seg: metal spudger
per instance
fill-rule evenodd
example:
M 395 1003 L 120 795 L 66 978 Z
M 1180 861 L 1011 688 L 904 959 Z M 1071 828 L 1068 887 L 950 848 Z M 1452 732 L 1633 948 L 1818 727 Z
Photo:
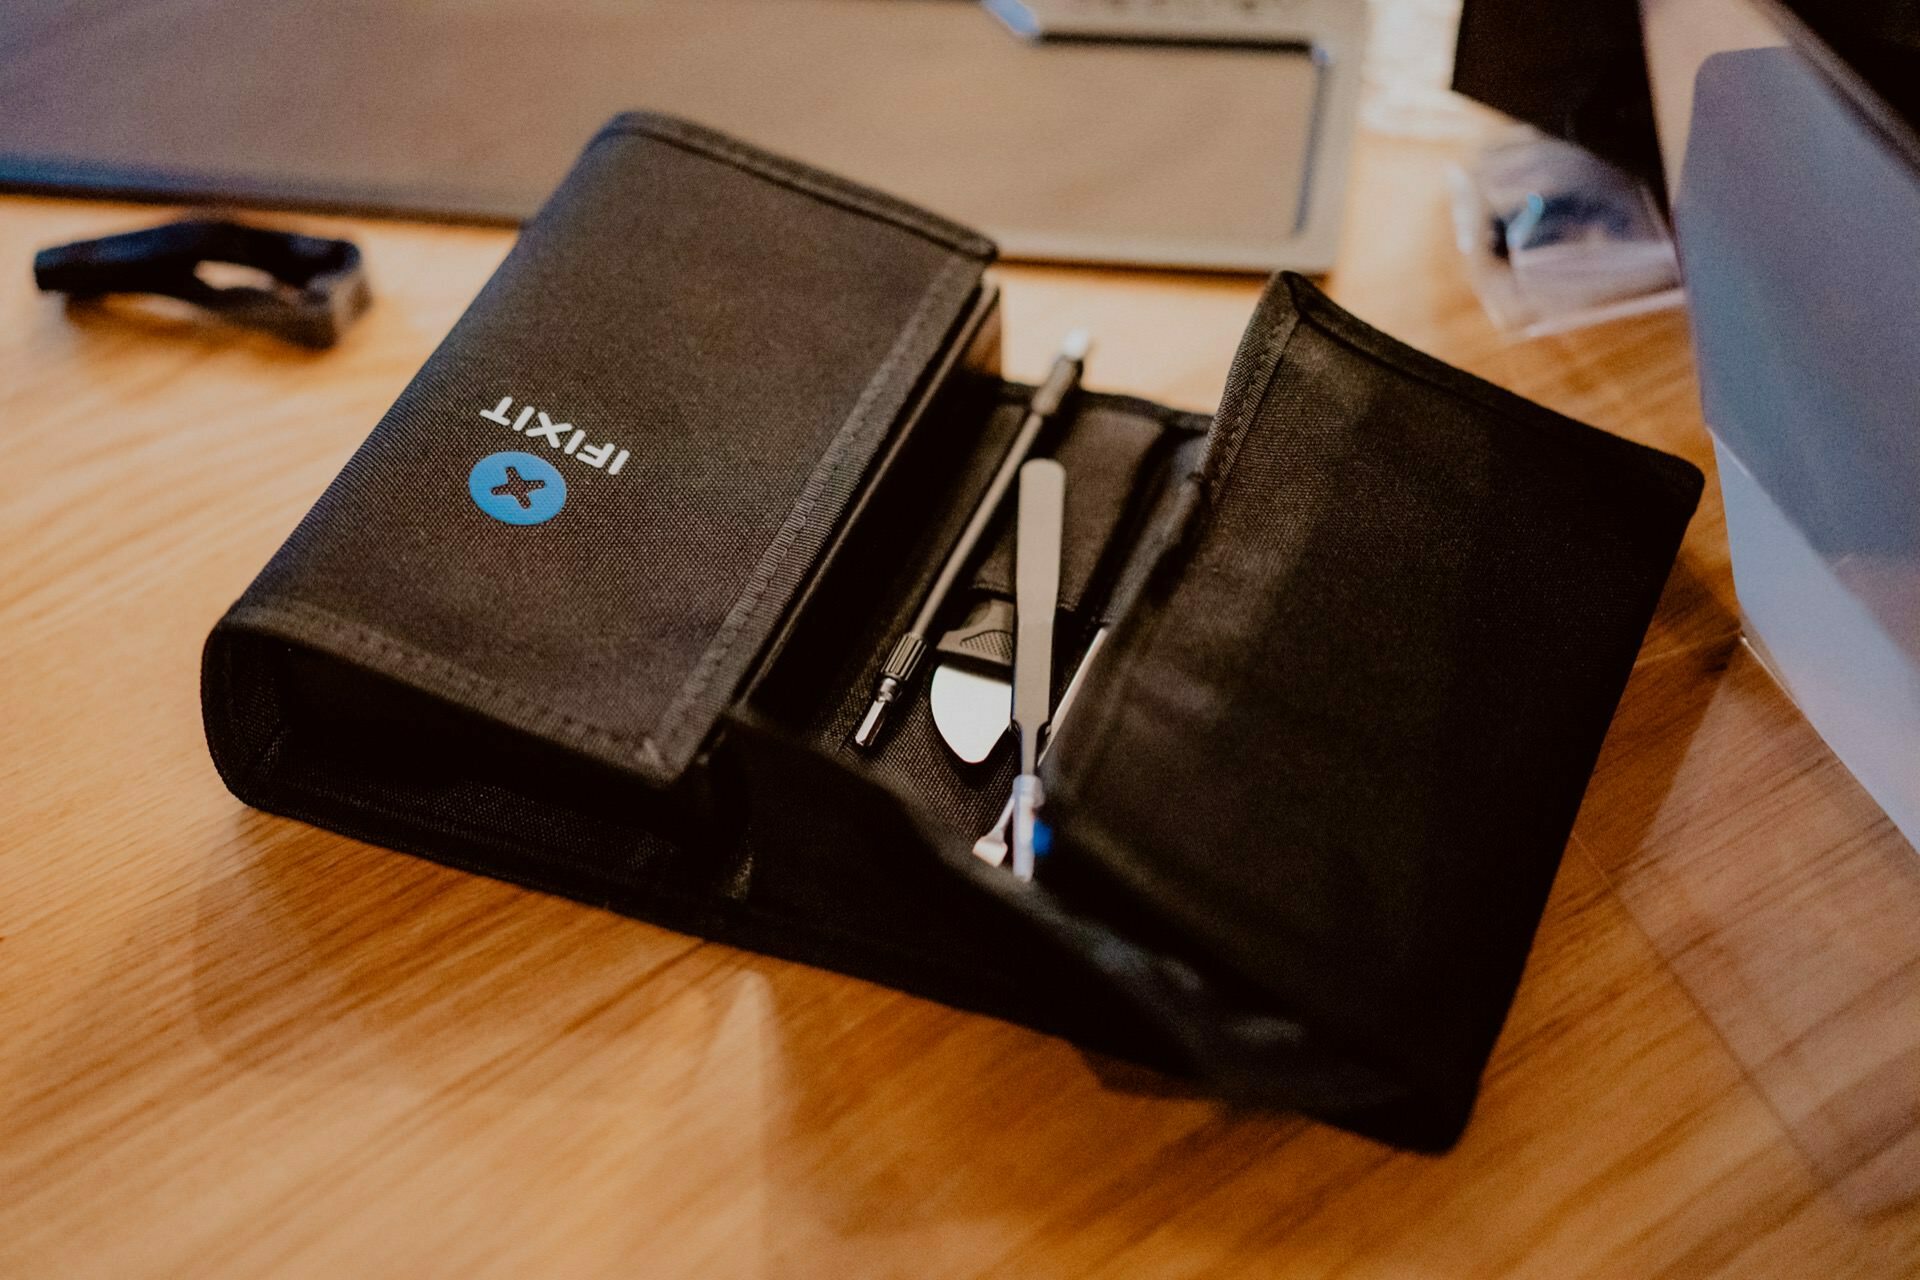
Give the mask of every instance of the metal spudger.
M 1016 619 L 1012 717 L 1019 738 L 1020 774 L 1013 786 L 1012 864 L 1015 876 L 1030 880 L 1034 867 L 1037 811 L 1045 798 L 1037 771 L 1050 711 L 1053 635 L 1060 581 L 1064 508 L 1065 469 L 1052 459 L 1034 459 L 1021 467 L 1015 559 Z
M 872 701 L 852 740 L 861 748 L 873 747 L 890 708 L 915 673 L 926 652 L 932 626 L 954 584 L 975 550 L 1041 431 L 1078 384 L 1090 342 L 1084 329 L 1070 332 L 1046 380 L 1034 392 L 1021 425 L 1005 457 L 905 633 L 896 640 L 878 678 Z

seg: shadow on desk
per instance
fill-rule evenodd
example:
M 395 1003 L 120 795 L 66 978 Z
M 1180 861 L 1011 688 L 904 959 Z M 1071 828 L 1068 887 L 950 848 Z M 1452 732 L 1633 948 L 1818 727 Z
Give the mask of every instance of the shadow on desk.
M 1341 1152 L 1349 1175 L 1396 1157 L 1389 1150 L 1294 1117 L 1244 1112 L 1183 1094 L 1179 1083 L 1125 1064 L 1090 1061 L 1066 1042 L 837 975 L 700 941 L 248 811 L 235 816 L 236 859 L 228 873 L 206 881 L 199 906 L 193 994 L 200 1033 L 237 1070 L 286 1077 L 290 1093 L 339 1095 L 329 1109 L 373 1105 L 389 1113 L 371 1141 L 384 1146 L 400 1131 L 437 1132 L 455 1146 L 480 1123 L 522 1127 L 539 1119 L 553 1147 L 591 1146 L 631 1190 L 667 1179 L 724 1185 L 760 1202 L 757 1259 L 878 1239 L 938 1221 L 1000 1220 L 1068 1194 L 1136 1193 L 1173 1202 L 1218 1169 L 1242 1166 L 1305 1134 L 1322 1153 Z M 1236 1233 L 1271 1213 L 1271 1204 L 1246 1203 L 1218 1225 Z M 571 1161 L 548 1171 L 570 1188 Z M 1309 1163 L 1336 1179 L 1341 1164 Z
M 1596 863 L 1614 893 L 1777 1118 L 1821 1184 L 1851 1213 L 1866 1219 L 1920 1201 L 1920 1047 L 1911 1043 L 1911 1028 L 1920 1024 L 1920 966 L 1910 941 L 1920 934 L 1920 860 L 1815 733 L 1738 636 L 1734 634 L 1645 658 L 1629 684 L 1576 825 L 1575 844 Z M 1678 574 L 1674 590 L 1690 593 L 1685 574 Z

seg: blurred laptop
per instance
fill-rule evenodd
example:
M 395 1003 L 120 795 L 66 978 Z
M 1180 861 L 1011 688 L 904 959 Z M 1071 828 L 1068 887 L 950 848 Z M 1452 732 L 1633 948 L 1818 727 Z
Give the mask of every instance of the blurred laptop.
M 10 0 L 0 35 L 0 187 L 16 190 L 326 209 L 514 224 L 534 212 L 597 127 L 618 111 L 643 107 L 683 116 L 912 200 L 993 235 L 1010 257 L 1235 270 L 1323 270 L 1332 264 L 1360 79 L 1365 0 L 805 0 L 433 0 L 407 5 L 384 0 L 170 0 Z

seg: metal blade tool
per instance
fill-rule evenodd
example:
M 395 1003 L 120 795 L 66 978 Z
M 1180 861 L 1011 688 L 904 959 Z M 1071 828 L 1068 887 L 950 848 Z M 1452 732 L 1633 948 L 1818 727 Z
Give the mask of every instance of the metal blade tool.
M 1015 562 L 1016 618 L 1012 719 L 1019 738 L 1020 771 L 1012 790 L 1012 868 L 1017 878 L 1032 879 L 1036 851 L 1038 811 L 1045 798 L 1037 769 L 1050 716 L 1053 634 L 1060 582 L 1064 513 L 1065 470 L 1057 461 L 1035 458 L 1020 468 Z
M 912 679 L 926 653 L 930 631 L 961 572 L 973 554 L 1042 430 L 1078 386 L 1090 342 L 1084 329 L 1070 333 L 1046 380 L 1033 393 L 1024 420 L 1003 460 L 906 631 L 895 642 L 877 678 L 870 704 L 852 739 L 856 748 L 873 749 L 890 710 Z

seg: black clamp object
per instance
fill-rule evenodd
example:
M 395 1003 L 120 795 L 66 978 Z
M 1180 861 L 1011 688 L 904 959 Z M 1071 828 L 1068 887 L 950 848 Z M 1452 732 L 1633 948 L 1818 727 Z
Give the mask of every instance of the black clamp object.
M 35 254 L 35 283 L 43 291 L 85 298 L 116 293 L 143 293 L 179 298 L 231 321 L 309 348 L 330 348 L 368 306 L 372 298 L 362 269 L 360 250 L 353 243 L 214 220 L 195 219 L 45 249 Z M 207 261 L 258 269 L 273 278 L 276 287 L 214 286 L 201 278 L 196 270 Z

